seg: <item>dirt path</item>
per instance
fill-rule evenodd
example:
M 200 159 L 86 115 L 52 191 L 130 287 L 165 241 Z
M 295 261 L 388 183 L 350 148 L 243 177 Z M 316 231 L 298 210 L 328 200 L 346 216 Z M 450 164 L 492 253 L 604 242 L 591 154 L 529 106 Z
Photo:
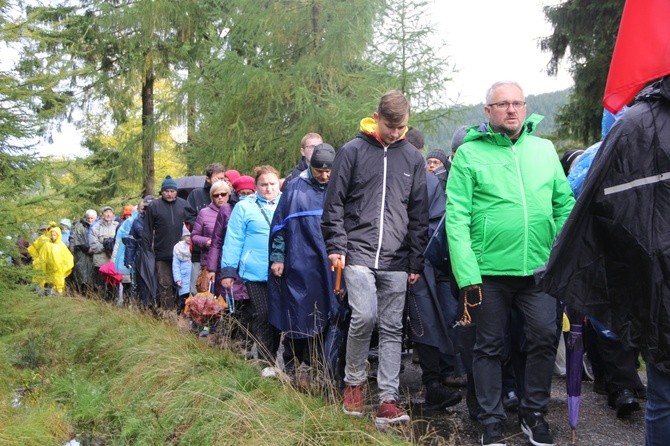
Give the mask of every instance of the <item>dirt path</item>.
M 642 410 L 634 413 L 629 419 L 617 419 L 614 411 L 607 404 L 607 398 L 592 391 L 592 382 L 583 382 L 582 395 L 576 445 L 584 446 L 642 446 L 644 442 L 644 408 L 645 400 L 641 400 Z M 422 413 L 420 405 L 412 405 L 412 432 L 402 433 L 416 443 L 432 445 L 445 445 L 472 446 L 480 444 L 480 430 L 476 421 L 470 421 L 464 399 L 461 403 L 441 413 Z M 556 445 L 565 446 L 570 445 L 571 432 L 568 423 L 565 384 L 565 378 L 554 377 L 549 412 L 547 417 Z M 405 370 L 401 375 L 401 388 L 405 401 L 421 400 L 420 368 L 412 363 L 409 355 L 404 355 Z M 530 445 L 528 439 L 522 434 L 518 425 L 518 415 L 512 412 L 508 417 L 506 424 L 507 446 Z

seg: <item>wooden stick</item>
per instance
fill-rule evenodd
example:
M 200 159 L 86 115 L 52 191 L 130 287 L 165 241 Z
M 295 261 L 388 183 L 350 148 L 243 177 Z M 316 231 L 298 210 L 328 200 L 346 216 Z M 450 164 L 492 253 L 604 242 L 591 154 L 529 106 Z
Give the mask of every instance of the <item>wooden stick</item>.
M 343 290 L 342 291 L 341 284 L 342 270 L 340 262 L 338 261 L 336 268 L 335 286 L 334 291 L 334 295 L 338 295 L 342 294 Z

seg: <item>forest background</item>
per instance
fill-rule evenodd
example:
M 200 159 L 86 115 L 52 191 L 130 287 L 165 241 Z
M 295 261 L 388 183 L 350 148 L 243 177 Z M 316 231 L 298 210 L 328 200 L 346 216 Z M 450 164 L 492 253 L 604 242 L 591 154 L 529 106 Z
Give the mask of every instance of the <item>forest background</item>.
M 272 163 L 284 174 L 297 163 L 300 136 L 317 128 L 336 148 L 351 138 L 361 117 L 369 115 L 384 90 L 400 89 L 413 104 L 412 125 L 424 130 L 430 148 L 448 148 L 453 129 L 463 124 L 477 124 L 481 119 L 481 104 L 467 107 L 445 101 L 454 67 L 436 42 L 427 11 L 429 0 L 273 0 L 258 2 L 244 0 L 69 0 L 52 1 L 0 0 L 0 46 L 17 54 L 15 64 L 0 73 L 0 252 L 11 252 L 15 235 L 44 220 L 79 216 L 87 208 L 108 204 L 116 207 L 135 202 L 146 193 L 154 193 L 164 175 L 202 174 L 207 164 L 216 161 L 248 173 L 254 165 Z M 603 91 L 624 0 L 570 0 L 544 8 L 554 32 L 538 42 L 548 59 L 547 74 L 556 73 L 560 61 L 568 64 L 575 84 L 571 90 L 529 97 L 533 111 L 547 116 L 541 130 L 555 142 L 558 150 L 586 146 L 599 139 Z M 80 130 L 90 155 L 83 158 L 41 157 L 25 141 L 36 137 L 49 138 L 62 122 L 73 122 Z

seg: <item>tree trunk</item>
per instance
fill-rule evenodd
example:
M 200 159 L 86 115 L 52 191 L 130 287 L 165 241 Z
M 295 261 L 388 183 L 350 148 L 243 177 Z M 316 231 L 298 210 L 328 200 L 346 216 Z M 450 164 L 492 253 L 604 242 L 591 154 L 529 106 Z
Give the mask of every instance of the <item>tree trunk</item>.
M 196 103 L 192 93 L 188 91 L 187 96 L 187 135 L 186 150 L 190 152 L 192 147 L 193 147 L 196 129 Z M 200 175 L 200 172 L 195 172 L 194 158 L 190 153 L 186 153 L 187 167 L 187 173 L 190 175 Z M 193 69 L 189 69 L 189 77 L 192 76 Z
M 142 87 L 142 156 L 143 178 L 143 196 L 149 194 L 153 195 L 155 192 L 155 176 L 154 153 L 155 135 L 154 96 L 154 86 L 155 76 L 152 68 L 148 68 Z

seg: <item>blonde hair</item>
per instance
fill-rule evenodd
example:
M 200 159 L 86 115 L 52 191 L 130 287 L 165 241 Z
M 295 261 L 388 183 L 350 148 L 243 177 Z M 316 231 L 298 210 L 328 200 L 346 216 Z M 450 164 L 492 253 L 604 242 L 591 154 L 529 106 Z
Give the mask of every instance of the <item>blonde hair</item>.
M 307 140 L 312 139 L 318 139 L 322 141 L 323 141 L 323 138 L 318 133 L 310 132 L 305 135 L 301 140 L 301 148 L 304 148 L 307 141 Z

